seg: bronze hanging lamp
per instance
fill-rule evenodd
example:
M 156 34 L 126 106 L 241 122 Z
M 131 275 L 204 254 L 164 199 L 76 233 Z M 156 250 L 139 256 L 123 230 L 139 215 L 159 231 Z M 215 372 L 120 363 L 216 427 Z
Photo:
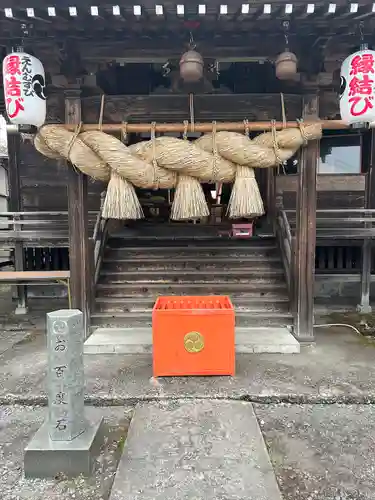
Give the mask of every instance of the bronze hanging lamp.
M 284 21 L 283 24 L 284 33 L 285 41 L 285 49 L 276 59 L 275 63 L 276 77 L 281 80 L 291 80 L 296 76 L 297 72 L 297 58 L 295 54 L 289 50 L 289 41 L 288 37 L 289 27 L 289 21 Z
M 203 75 L 204 66 L 204 62 L 203 58 L 200 53 L 195 50 L 196 46 L 193 37 L 192 33 L 190 32 L 189 50 L 182 55 L 179 63 L 180 69 L 180 76 L 183 81 L 191 83 L 193 82 L 197 82 L 202 79 Z

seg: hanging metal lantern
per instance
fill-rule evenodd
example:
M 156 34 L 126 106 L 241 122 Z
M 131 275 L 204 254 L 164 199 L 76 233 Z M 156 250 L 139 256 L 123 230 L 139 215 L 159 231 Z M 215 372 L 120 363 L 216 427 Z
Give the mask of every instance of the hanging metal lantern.
M 283 80 L 293 79 L 297 72 L 297 58 L 295 54 L 287 50 L 281 54 L 280 53 L 275 62 L 276 76 L 278 79 Z
M 283 80 L 293 79 L 297 73 L 297 59 L 296 55 L 289 50 L 289 39 L 288 35 L 289 31 L 289 21 L 285 21 L 281 24 L 284 31 L 285 45 L 285 50 L 277 57 L 275 62 L 276 76 L 278 79 Z
M 196 82 L 200 80 L 203 76 L 204 62 L 202 57 L 199 53 L 194 50 L 189 50 L 182 55 L 180 62 L 180 75 L 182 79 L 186 82 Z

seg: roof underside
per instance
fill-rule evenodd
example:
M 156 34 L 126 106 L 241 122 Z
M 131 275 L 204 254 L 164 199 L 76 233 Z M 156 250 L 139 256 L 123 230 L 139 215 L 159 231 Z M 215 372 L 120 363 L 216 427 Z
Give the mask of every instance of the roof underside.
M 271 3 L 209 0 L 205 3 L 185 3 L 145 1 L 141 3 L 124 1 L 110 3 L 93 0 L 18 0 L 15 8 L 13 0 L 0 0 L 0 44 L 9 47 L 22 37 L 22 24 L 27 26 L 28 42 L 39 56 L 44 57 L 68 43 L 79 43 L 79 51 L 84 59 L 105 60 L 112 57 L 117 59 L 126 53 L 127 57 L 136 59 L 144 54 L 157 56 L 158 51 L 169 56 L 187 46 L 190 30 L 203 55 L 249 57 L 274 57 L 284 46 L 283 21 L 289 21 L 289 43 L 293 50 L 309 56 L 312 50 L 324 50 L 326 54 L 345 55 L 360 43 L 359 24 L 363 21 L 366 40 L 370 45 L 375 44 L 375 3 L 364 0 L 358 3 L 342 2 L 300 2 L 288 3 L 281 1 Z

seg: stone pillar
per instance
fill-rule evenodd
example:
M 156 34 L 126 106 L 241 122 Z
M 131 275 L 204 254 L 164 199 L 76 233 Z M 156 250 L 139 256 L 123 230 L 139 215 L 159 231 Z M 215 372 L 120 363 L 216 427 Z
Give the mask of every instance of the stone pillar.
M 87 426 L 84 415 L 84 382 L 83 349 L 82 337 L 83 333 L 83 316 L 81 312 L 76 310 L 66 310 L 47 314 L 48 369 L 47 379 L 48 395 L 48 430 L 50 438 L 55 441 L 71 440 L 84 432 Z
M 48 416 L 45 422 L 32 439 L 25 450 L 24 465 L 25 477 L 38 477 L 43 478 L 54 477 L 61 472 L 68 477 L 74 477 L 80 475 L 90 475 L 94 469 L 95 459 L 99 452 L 102 440 L 102 419 L 94 423 L 90 422 L 85 418 L 84 405 L 84 380 L 83 357 L 84 327 L 83 314 L 78 310 L 61 310 L 47 314 L 48 373 L 47 377 L 48 409 Z

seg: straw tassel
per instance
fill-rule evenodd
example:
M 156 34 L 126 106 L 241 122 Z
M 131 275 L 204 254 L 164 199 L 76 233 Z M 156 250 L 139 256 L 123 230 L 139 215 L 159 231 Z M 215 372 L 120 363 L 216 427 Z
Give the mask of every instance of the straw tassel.
M 229 217 L 233 219 L 246 217 L 247 218 L 252 218 L 260 216 L 264 214 L 264 208 L 262 199 L 253 169 L 245 166 L 238 166 L 237 169 L 235 181 L 232 190 L 228 206 L 228 211 Z
M 110 219 L 131 220 L 142 219 L 144 216 L 141 205 L 135 192 L 134 186 L 114 172 L 112 172 L 110 180 L 108 184 L 107 190 L 104 202 L 102 215 L 104 219 Z

